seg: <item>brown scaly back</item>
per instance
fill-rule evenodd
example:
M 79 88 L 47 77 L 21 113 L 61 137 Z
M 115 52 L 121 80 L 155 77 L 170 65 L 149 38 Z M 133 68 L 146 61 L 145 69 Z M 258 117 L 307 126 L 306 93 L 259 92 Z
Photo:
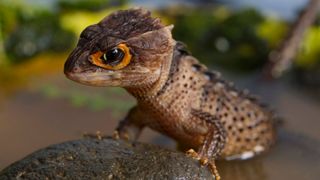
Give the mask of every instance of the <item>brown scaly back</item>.
M 274 142 L 275 136 L 274 127 L 274 114 L 246 91 L 239 91 L 234 85 L 223 80 L 219 74 L 209 71 L 199 65 L 198 69 L 204 73 L 204 75 L 208 77 L 209 81 L 204 87 L 203 95 L 204 99 L 201 108 L 216 115 L 221 121 L 227 131 L 227 143 L 221 155 L 223 157 L 230 159 L 245 159 L 253 156 L 255 153 L 259 153 L 268 149 Z M 217 103 L 206 103 L 206 99 L 210 99 Z

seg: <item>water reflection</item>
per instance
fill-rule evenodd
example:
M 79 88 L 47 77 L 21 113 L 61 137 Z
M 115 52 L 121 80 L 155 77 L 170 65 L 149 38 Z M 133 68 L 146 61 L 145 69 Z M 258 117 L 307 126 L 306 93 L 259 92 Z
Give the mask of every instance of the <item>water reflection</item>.
M 255 180 L 259 179 L 263 180 L 267 179 L 267 175 L 263 164 L 263 159 L 262 161 L 260 157 L 245 161 L 237 161 L 229 162 L 223 161 L 216 163 L 219 168 L 221 175 L 224 179 L 245 180 Z
M 320 166 L 320 141 L 301 134 L 294 133 L 294 132 L 282 129 L 279 134 L 279 138 L 276 146 L 268 153 L 253 159 L 246 161 L 237 161 L 227 162 L 223 161 L 218 163 L 218 166 L 221 170 L 221 175 L 227 179 L 244 180 L 269 179 L 318 179 L 320 174 L 319 170 Z

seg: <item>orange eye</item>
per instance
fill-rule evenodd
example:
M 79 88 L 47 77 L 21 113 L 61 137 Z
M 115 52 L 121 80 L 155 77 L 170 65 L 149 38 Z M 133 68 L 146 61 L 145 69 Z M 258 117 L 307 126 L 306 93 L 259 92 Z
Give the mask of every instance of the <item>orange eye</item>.
M 113 70 L 117 70 L 121 69 L 125 67 L 130 63 L 132 56 L 130 52 L 128 47 L 124 44 L 119 44 L 119 45 L 109 50 L 104 53 L 100 51 L 99 51 L 95 53 L 90 56 L 93 64 L 103 68 Z

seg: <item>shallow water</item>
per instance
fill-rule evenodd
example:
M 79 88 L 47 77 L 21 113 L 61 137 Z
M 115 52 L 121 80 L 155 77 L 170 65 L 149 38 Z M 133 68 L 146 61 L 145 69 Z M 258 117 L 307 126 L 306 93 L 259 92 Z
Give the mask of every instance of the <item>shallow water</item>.
M 36 150 L 43 147 L 68 140 L 81 138 L 83 132 L 94 132 L 98 130 L 111 135 L 119 119 L 124 116 L 128 108 L 134 104 L 134 99 L 127 95 L 125 91 L 118 89 L 88 87 L 72 82 L 64 77 L 62 71 L 63 57 L 55 64 L 56 68 L 49 73 L 45 71 L 38 72 L 36 76 L 27 76 L 22 81 L 11 82 L 11 88 L 5 87 L 9 84 L 1 84 L 0 97 L 0 169 Z M 227 79 L 232 80 L 242 87 L 248 87 L 253 91 L 262 95 L 263 99 L 269 102 L 286 121 L 280 129 L 279 138 L 276 145 L 270 152 L 247 161 L 232 161 L 228 162 L 222 161 L 217 164 L 223 178 L 226 179 L 305 179 L 319 179 L 320 173 L 320 102 L 313 99 L 313 97 L 284 81 L 271 84 L 257 84 L 252 76 L 238 77 L 224 74 Z M 139 140 L 162 145 L 169 148 L 174 148 L 174 142 L 167 138 L 149 130 L 145 130 Z M 94 104 L 88 99 L 95 97 Z M 44 69 L 53 66 L 49 64 Z

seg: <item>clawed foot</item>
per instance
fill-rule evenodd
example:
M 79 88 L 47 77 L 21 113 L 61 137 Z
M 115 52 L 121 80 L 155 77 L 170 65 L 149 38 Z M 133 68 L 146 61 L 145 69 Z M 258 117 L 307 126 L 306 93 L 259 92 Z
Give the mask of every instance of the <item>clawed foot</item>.
M 197 152 L 192 149 L 190 149 L 186 152 L 187 156 L 193 157 L 191 158 L 198 160 L 202 166 L 207 166 L 211 172 L 215 177 L 216 180 L 220 180 L 221 178 L 219 174 L 215 164 L 214 161 L 210 161 L 207 157 L 201 157 Z
M 84 132 L 82 136 L 86 138 L 88 137 L 91 138 L 95 138 L 101 140 L 105 137 L 107 136 L 103 135 L 100 131 L 96 131 L 96 133 L 95 134 L 87 133 L 85 131 L 85 134 Z
M 96 131 L 96 133 L 88 133 L 86 132 L 82 134 L 83 137 L 88 138 L 93 138 L 101 140 L 106 137 L 108 136 L 102 134 L 100 131 Z M 112 138 L 116 140 L 121 139 L 125 140 L 129 140 L 129 135 L 125 133 L 121 133 L 120 135 L 119 131 L 115 130 L 113 133 Z
M 116 129 L 113 133 L 112 138 L 116 140 L 120 139 L 120 136 L 118 131 Z
M 129 140 L 129 135 L 126 133 L 122 133 L 120 134 L 118 130 L 115 130 L 113 133 L 112 137 L 114 138 L 112 139 L 119 140 L 117 139 Z

